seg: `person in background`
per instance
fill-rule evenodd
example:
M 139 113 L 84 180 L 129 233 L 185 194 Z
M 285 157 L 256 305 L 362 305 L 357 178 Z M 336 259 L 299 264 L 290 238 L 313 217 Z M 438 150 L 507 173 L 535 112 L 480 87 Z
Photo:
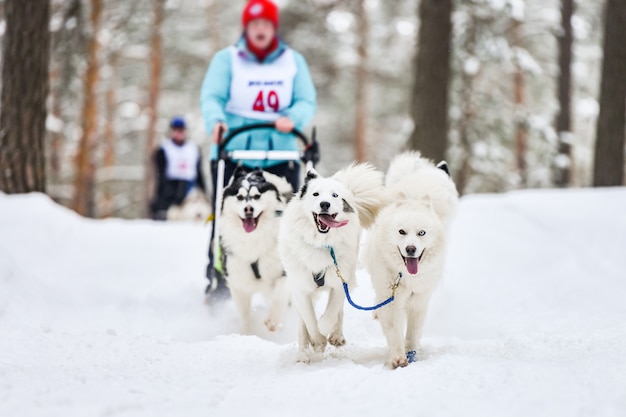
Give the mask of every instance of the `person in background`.
M 298 150 L 297 138 L 291 133 L 295 127 L 302 132 L 312 119 L 316 109 L 316 93 L 307 64 L 303 56 L 286 45 L 277 35 L 279 23 L 279 9 L 271 0 L 250 0 L 245 7 L 242 16 L 243 33 L 237 43 L 216 53 L 211 62 L 201 88 L 200 104 L 206 130 L 212 137 L 211 160 L 211 170 L 213 182 L 213 191 L 217 189 L 217 144 L 222 133 L 230 129 L 263 122 L 274 122 L 275 129 L 249 131 L 236 137 L 227 145 L 226 150 Z M 249 170 L 260 168 L 287 179 L 296 191 L 299 185 L 299 164 L 292 161 L 247 161 L 227 161 L 224 178 L 227 183 L 238 164 Z M 213 234 L 209 250 L 209 262 L 206 275 L 209 280 L 207 291 L 218 288 L 225 288 L 221 272 L 214 269 L 212 246 Z M 215 199 L 213 195 L 213 208 L 215 213 Z
M 156 180 L 155 196 L 151 204 L 152 217 L 156 220 L 166 220 L 168 209 L 173 205 L 180 205 L 192 188 L 197 187 L 204 192 L 206 191 L 205 181 L 201 169 L 201 154 L 199 146 L 195 143 L 188 141 L 186 135 L 186 124 L 184 118 L 176 116 L 170 121 L 170 138 L 166 139 L 155 153 L 154 157 Z

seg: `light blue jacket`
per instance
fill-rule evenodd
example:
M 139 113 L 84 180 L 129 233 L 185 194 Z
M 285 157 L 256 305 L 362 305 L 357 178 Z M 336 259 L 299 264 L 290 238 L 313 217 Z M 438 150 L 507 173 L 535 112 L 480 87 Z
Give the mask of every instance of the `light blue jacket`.
M 223 122 L 231 129 L 264 121 L 242 117 L 225 111 L 226 104 L 229 100 L 232 75 L 232 69 L 231 54 L 228 47 L 216 53 L 211 62 L 202 85 L 200 101 L 200 105 L 205 124 L 206 132 L 210 135 L 217 122 Z M 316 110 L 316 91 L 311 78 L 307 63 L 302 55 L 293 50 L 297 71 L 293 81 L 293 94 L 291 106 L 280 113 L 294 122 L 296 129 L 303 131 L 313 118 Z M 234 138 L 227 146 L 227 150 L 298 150 L 297 138 L 293 135 L 281 133 L 273 129 L 248 131 Z M 235 46 L 240 50 L 239 59 L 258 60 L 247 48 L 245 39 L 242 37 Z M 264 60 L 263 65 L 270 65 L 288 48 L 286 44 L 280 41 L 278 48 Z M 245 165 L 252 168 L 257 167 L 263 168 L 277 164 L 282 161 L 241 161 Z M 211 159 L 217 159 L 217 145 L 212 144 L 210 155 Z

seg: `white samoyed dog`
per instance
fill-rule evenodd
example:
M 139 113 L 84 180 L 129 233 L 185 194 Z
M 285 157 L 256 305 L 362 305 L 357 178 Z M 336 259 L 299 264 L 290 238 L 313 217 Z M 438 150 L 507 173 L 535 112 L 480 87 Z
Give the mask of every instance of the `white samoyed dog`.
M 222 267 L 227 284 L 240 319 L 241 331 L 246 334 L 254 332 L 251 301 L 255 294 L 262 293 L 269 304 L 268 311 L 264 323 L 269 331 L 275 331 L 282 323 L 282 319 L 289 303 L 289 297 L 285 285 L 284 271 L 277 251 L 277 240 L 280 216 L 292 192 L 291 186 L 285 179 L 261 170 L 248 172 L 238 167 L 223 193 L 223 201 L 220 220 L 220 236 Z
M 167 220 L 170 221 L 205 222 L 211 212 L 211 206 L 205 195 L 201 191 L 194 187 L 187 195 L 181 205 L 175 205 L 170 207 L 167 212 Z
M 442 162 L 436 166 L 417 152 L 407 152 L 398 156 L 391 162 L 385 181 L 385 207 L 381 209 L 372 229 L 366 246 L 364 263 L 369 271 L 378 302 L 388 299 L 392 293 L 392 289 L 396 284 L 395 300 L 375 312 L 386 338 L 389 350 L 385 365 L 390 368 L 405 367 L 420 350 L 420 339 L 431 293 L 442 278 L 446 248 L 446 231 L 456 209 L 458 198 L 456 187 L 450 177 L 446 163 Z
M 358 256 L 360 233 L 363 228 L 371 225 L 379 209 L 384 175 L 368 164 L 354 164 L 329 178 L 322 178 L 314 169 L 308 172 L 302 187 L 286 208 L 280 224 L 279 239 L 279 251 L 285 270 L 292 303 L 301 318 L 299 333 L 299 360 L 306 362 L 311 359 L 309 347 L 316 353 L 324 352 L 327 342 L 337 347 L 346 344 L 343 332 L 343 306 L 345 298 L 341 280 L 337 273 L 330 249 L 334 251 L 337 263 L 344 280 L 351 286 L 355 284 L 355 274 Z M 326 310 L 318 320 L 314 307 L 315 295 L 323 290 L 329 292 Z

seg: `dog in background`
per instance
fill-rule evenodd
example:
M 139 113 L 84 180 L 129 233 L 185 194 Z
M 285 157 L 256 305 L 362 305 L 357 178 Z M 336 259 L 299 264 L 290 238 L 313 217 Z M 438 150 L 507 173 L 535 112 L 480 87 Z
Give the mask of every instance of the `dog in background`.
M 174 205 L 169 208 L 167 212 L 167 221 L 173 221 L 200 222 L 205 222 L 208 217 L 211 213 L 211 207 L 209 202 L 203 193 L 195 187 L 188 194 L 183 201 L 181 205 Z

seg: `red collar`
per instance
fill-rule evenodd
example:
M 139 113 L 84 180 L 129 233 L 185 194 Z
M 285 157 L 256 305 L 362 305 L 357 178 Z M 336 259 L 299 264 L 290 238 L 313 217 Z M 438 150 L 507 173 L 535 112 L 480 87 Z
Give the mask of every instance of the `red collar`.
M 253 53 L 261 63 L 273 52 L 278 48 L 279 44 L 278 36 L 274 38 L 268 48 L 264 49 L 259 49 L 254 46 L 246 36 L 246 44 L 249 51 Z

